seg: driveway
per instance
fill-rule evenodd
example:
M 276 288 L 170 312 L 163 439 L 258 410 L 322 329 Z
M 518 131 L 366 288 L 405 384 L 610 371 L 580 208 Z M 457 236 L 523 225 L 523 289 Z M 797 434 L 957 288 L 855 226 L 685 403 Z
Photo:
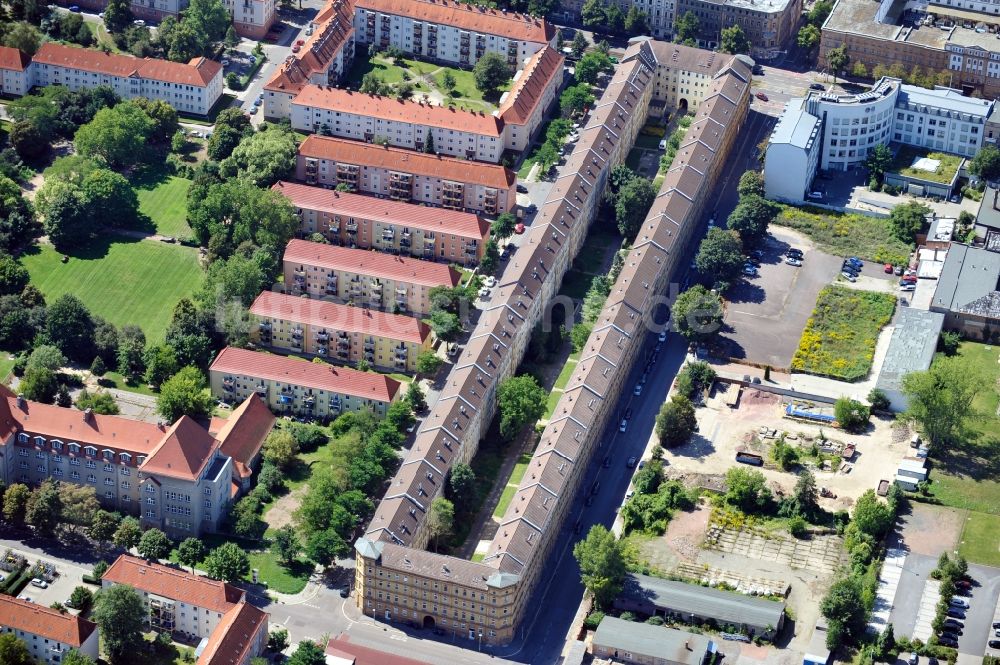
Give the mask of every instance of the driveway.
M 838 274 L 842 259 L 817 251 L 805 237 L 791 230 L 774 227 L 767 241 L 757 276 L 740 280 L 729 292 L 725 323 L 728 329 L 720 338 L 729 345 L 729 357 L 752 363 L 768 365 L 774 368 L 788 368 L 807 320 L 812 311 L 819 291 Z M 805 252 L 802 267 L 794 267 L 784 263 L 784 253 L 793 246 Z

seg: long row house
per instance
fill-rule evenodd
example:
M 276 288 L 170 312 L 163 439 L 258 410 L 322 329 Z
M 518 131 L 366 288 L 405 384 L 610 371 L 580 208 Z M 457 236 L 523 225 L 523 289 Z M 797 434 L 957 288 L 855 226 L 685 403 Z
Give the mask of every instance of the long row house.
M 451 465 L 471 459 L 495 409 L 495 386 L 516 370 L 533 325 L 538 321 L 584 237 L 598 204 L 611 167 L 622 162 L 646 117 L 652 92 L 653 69 L 636 56 L 619 66 L 531 230 L 528 241 L 503 274 L 489 309 L 484 313 L 441 394 L 363 536 L 356 542 L 358 607 L 377 618 L 440 627 L 461 636 L 497 643 L 510 641 L 528 606 L 561 524 L 642 342 L 647 339 L 652 306 L 681 257 L 694 228 L 701 222 L 713 188 L 748 109 L 752 61 L 737 57 L 715 76 L 710 93 L 703 100 L 592 333 L 482 563 L 424 552 L 428 537 L 425 516 L 432 499 L 440 493 Z

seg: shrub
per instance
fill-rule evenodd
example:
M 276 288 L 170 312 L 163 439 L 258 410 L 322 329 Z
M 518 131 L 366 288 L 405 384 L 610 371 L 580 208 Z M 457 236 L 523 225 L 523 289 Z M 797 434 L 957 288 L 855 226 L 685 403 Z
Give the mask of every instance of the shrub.
M 594 611 L 585 618 L 584 625 L 587 629 L 596 630 L 606 614 L 600 611 Z
M 789 531 L 794 538 L 803 538 L 807 533 L 807 525 L 805 519 L 799 515 L 789 519 L 788 526 Z

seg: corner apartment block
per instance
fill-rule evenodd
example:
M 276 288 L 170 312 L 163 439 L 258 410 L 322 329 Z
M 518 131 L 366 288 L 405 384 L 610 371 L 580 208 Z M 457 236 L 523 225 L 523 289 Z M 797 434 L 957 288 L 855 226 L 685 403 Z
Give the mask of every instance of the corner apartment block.
M 246 399 L 255 394 L 266 401 L 275 413 L 323 418 L 333 418 L 346 411 L 369 410 L 378 417 L 384 416 L 389 404 L 400 396 L 400 383 L 388 376 L 294 358 L 231 347 L 227 347 L 218 355 L 209 370 L 212 395 L 225 401 Z

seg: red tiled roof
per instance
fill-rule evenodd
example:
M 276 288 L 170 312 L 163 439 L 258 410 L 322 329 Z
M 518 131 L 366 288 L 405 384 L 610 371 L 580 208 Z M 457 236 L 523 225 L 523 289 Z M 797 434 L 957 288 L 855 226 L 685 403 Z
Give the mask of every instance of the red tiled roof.
M 263 291 L 254 302 L 249 311 L 256 316 L 288 321 L 314 326 L 320 326 L 349 333 L 357 333 L 420 344 L 430 335 L 430 327 L 413 317 L 310 299 L 267 291 Z
M 118 416 L 92 414 L 88 416 L 83 412 L 73 408 L 66 408 L 24 400 L 20 406 L 16 396 L 7 388 L 0 385 L 0 430 L 7 435 L 19 431 L 42 435 L 49 439 L 56 438 L 68 443 L 72 442 L 141 455 L 147 455 L 161 442 L 165 434 L 157 425 Z
M 346 90 L 309 84 L 304 86 L 292 101 L 293 105 L 322 109 L 397 122 L 401 122 L 454 130 L 495 137 L 502 135 L 503 121 L 493 115 L 467 111 L 415 101 L 401 100 L 394 97 L 384 97 Z
M 20 71 L 24 71 L 31 61 L 29 56 L 16 48 L 2 46 L 0 49 L 0 69 Z
M 375 373 L 363 372 L 349 368 L 310 362 L 299 359 L 231 347 L 227 347 L 221 351 L 212 364 L 210 371 L 226 374 L 243 375 L 347 395 L 386 402 L 391 401 L 401 387 L 399 382 L 387 376 Z
M 408 17 L 414 20 L 453 26 L 471 31 L 499 36 L 514 40 L 541 43 L 549 43 L 555 36 L 555 26 L 542 19 L 523 14 L 503 11 L 451 0 L 357 0 L 356 7 L 370 11 Z
M 181 570 L 156 563 L 152 563 L 123 553 L 106 571 L 101 579 L 112 583 L 128 585 L 138 590 L 175 600 L 219 613 L 226 613 L 244 598 L 244 592 L 228 583 L 209 579 Z
M 545 90 L 554 77 L 562 70 L 564 59 L 555 49 L 545 46 L 530 58 L 523 69 L 520 77 L 513 85 L 498 110 L 500 117 L 505 123 L 524 124 L 529 120 L 536 107 L 541 101 Z
M 197 479 L 205 467 L 212 459 L 219 445 L 218 441 L 204 428 L 191 418 L 185 415 L 173 424 L 161 441 L 140 468 L 143 472 L 190 480 Z
M 296 92 L 308 83 L 310 77 L 318 73 L 326 72 L 337 54 L 348 41 L 353 33 L 353 9 L 349 0 L 331 0 L 312 21 L 318 25 L 312 36 L 308 38 L 299 53 L 290 55 L 265 85 L 263 89 Z
M 298 154 L 303 157 L 314 158 L 404 172 L 458 182 L 475 184 L 504 190 L 514 186 L 516 174 L 503 166 L 434 155 L 362 142 L 321 136 L 314 134 L 309 136 L 300 144 Z
M 56 610 L 27 601 L 0 594 L 0 626 L 22 631 L 77 648 L 82 646 L 97 628 L 97 624 L 68 613 L 64 614 Z
M 431 665 L 423 661 L 420 661 L 352 643 L 346 633 L 338 637 L 330 640 L 327 644 L 326 654 L 354 661 L 354 665 Z
M 218 423 L 213 417 L 211 429 L 220 442 L 223 454 L 231 457 L 241 477 L 248 477 L 251 472 L 249 464 L 259 453 L 276 420 L 264 401 L 254 395 L 248 398 L 230 414 L 229 418 L 218 424 L 219 428 L 213 427 Z
M 187 64 L 148 58 L 142 59 L 126 55 L 106 53 L 102 51 L 46 42 L 39 49 L 33 57 L 34 64 L 46 64 L 123 77 L 135 76 L 178 84 L 205 87 L 223 69 L 220 63 L 202 58 L 194 58 Z
M 296 207 L 336 215 L 352 216 L 377 222 L 403 225 L 428 231 L 448 233 L 463 237 L 482 241 L 487 236 L 490 227 L 489 222 L 475 214 L 454 210 L 424 206 L 403 202 L 288 182 L 280 181 L 271 188 L 281 193 Z
M 293 238 L 286 247 L 283 259 L 283 264 L 296 263 L 322 267 L 328 269 L 381 278 L 430 287 L 439 286 L 457 286 L 462 274 L 446 264 L 366 250 L 349 248 L 313 242 Z
M 266 632 L 268 614 L 252 605 L 243 599 L 224 616 L 210 636 L 205 648 L 197 661 L 197 665 L 239 665 L 245 662 L 263 625 Z

